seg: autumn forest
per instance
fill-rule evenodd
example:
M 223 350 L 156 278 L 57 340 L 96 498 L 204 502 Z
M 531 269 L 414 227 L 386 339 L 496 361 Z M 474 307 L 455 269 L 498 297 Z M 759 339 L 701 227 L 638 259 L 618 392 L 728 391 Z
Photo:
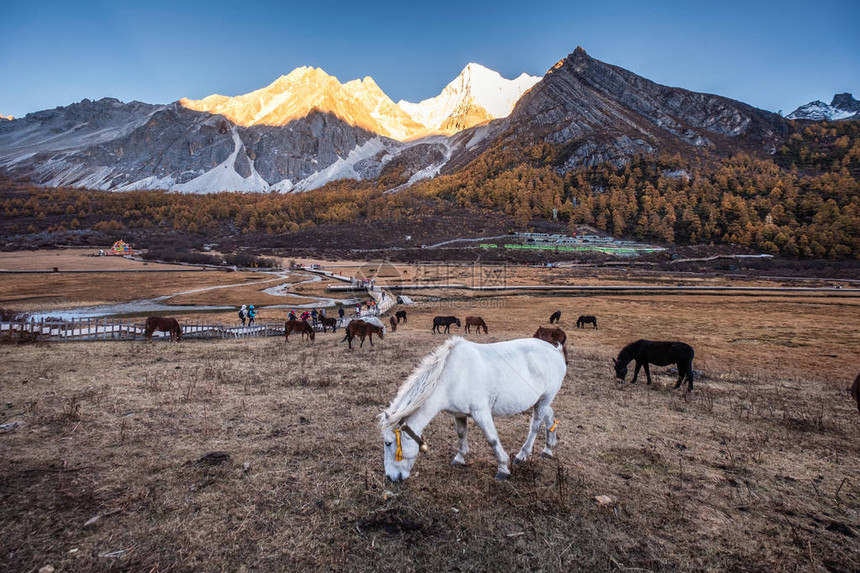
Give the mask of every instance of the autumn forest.
M 672 245 L 737 244 L 766 253 L 802 258 L 860 259 L 860 123 L 851 121 L 800 125 L 773 156 L 761 157 L 743 153 L 724 158 L 672 155 L 639 157 L 622 167 L 605 164 L 561 174 L 565 149 L 543 143 L 493 148 L 459 171 L 428 180 L 396 193 L 386 193 L 398 179 L 396 172 L 376 182 L 337 181 L 315 191 L 297 194 L 222 193 L 198 196 L 158 191 L 110 192 L 63 188 L 40 188 L 23 181 L 0 181 L 0 231 L 6 243 L 39 236 L 58 244 L 73 243 L 86 233 L 176 233 L 213 239 L 250 233 L 280 235 L 331 223 L 369 222 L 394 219 L 417 220 L 441 212 L 451 205 L 507 215 L 513 227 L 525 230 L 536 220 L 552 218 L 554 209 L 559 221 L 574 228 L 584 223 L 617 237 L 625 237 Z

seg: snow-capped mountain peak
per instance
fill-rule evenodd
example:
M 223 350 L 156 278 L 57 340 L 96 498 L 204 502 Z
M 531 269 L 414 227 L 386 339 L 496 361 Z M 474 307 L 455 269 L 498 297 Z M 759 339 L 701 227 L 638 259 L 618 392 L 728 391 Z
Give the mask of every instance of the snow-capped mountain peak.
M 788 119 L 798 119 L 818 121 L 835 121 L 849 119 L 860 119 L 860 101 L 854 99 L 852 95 L 848 93 L 836 94 L 829 105 L 822 101 L 818 100 L 802 105 L 787 116 Z
M 417 122 L 436 132 L 452 133 L 488 120 L 506 117 L 523 94 L 541 79 L 524 73 L 513 80 L 506 79 L 496 72 L 476 63 L 469 63 L 455 79 L 446 86 L 438 96 L 414 103 L 401 100 L 397 105 L 407 113 Z

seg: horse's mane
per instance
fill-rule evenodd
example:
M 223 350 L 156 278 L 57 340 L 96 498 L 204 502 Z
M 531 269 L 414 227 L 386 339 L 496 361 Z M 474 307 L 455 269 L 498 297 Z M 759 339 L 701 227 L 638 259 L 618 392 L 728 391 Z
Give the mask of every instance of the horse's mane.
M 380 423 L 383 430 L 389 430 L 395 427 L 401 420 L 419 409 L 434 392 L 451 349 L 456 345 L 465 340 L 461 337 L 451 337 L 425 357 L 418 366 L 400 387 L 397 394 L 389 406 L 380 416 Z

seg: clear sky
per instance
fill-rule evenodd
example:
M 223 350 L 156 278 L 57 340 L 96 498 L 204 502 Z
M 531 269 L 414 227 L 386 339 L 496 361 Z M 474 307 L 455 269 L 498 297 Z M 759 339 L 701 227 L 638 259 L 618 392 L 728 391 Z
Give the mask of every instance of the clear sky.
M 719 1 L 507 1 L 475 2 L 442 0 L 361 2 L 351 1 L 241 1 L 5 0 L 0 15 L 0 114 L 18 116 L 34 111 L 105 96 L 163 104 L 184 97 L 199 98 L 214 93 L 237 95 L 263 87 L 300 65 L 319 66 L 343 82 L 370 75 L 393 100 L 417 101 L 435 95 L 470 62 L 480 63 L 511 79 L 522 72 L 539 76 L 579 45 L 597 59 L 620 66 L 660 83 L 728 96 L 765 109 L 787 113 L 816 98 L 829 102 L 834 93 L 849 91 L 860 100 L 860 4 L 857 0 Z

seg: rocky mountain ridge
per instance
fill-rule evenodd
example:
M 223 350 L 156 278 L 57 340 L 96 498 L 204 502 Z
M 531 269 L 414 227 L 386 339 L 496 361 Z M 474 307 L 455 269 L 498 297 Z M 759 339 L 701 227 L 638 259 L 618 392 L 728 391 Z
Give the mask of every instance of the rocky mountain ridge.
M 556 167 L 561 172 L 608 161 L 620 166 L 634 156 L 662 151 L 724 155 L 742 150 L 760 154 L 772 153 L 789 132 L 789 123 L 780 116 L 730 99 L 657 84 L 622 68 L 591 58 L 581 47 L 554 65 L 540 81 L 525 75 L 511 81 L 472 63 L 438 96 L 417 104 L 393 103 L 370 77 L 342 84 L 318 68 L 300 68 L 257 91 L 234 97 L 216 95 L 162 106 L 105 99 L 49 110 L 0 124 L 0 171 L 48 186 L 78 186 L 118 190 L 157 188 L 187 192 L 242 191 L 304 191 L 344 178 L 391 181 L 400 190 L 422 179 L 458 170 L 492 146 L 526 146 L 543 141 L 560 149 Z

